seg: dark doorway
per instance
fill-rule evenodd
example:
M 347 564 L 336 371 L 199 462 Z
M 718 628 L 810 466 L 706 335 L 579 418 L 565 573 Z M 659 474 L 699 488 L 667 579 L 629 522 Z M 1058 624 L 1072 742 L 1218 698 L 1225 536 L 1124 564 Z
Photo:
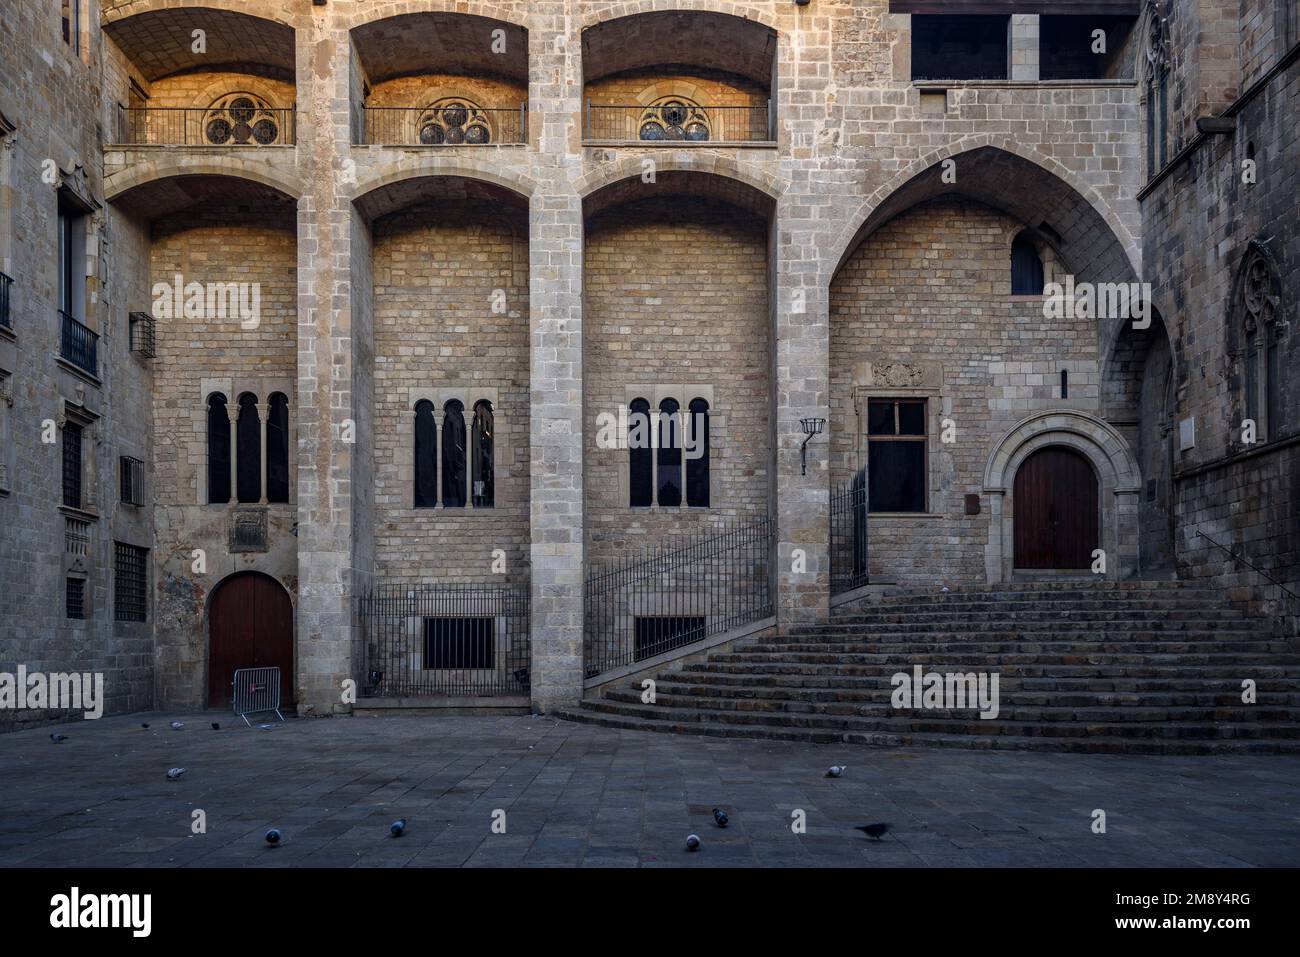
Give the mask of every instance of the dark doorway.
M 231 689 L 235 669 L 278 666 L 281 672 L 281 708 L 293 703 L 293 611 L 289 596 L 275 579 L 259 573 L 247 572 L 234 575 L 220 583 L 211 600 L 209 616 L 208 704 L 212 709 L 231 706 Z
M 1018 469 L 1014 482 L 1014 567 L 1018 569 L 1089 569 L 1093 561 L 1092 552 L 1099 547 L 1099 502 L 1097 478 L 1088 460 L 1078 452 L 1062 447 L 1048 447 L 1031 454 Z

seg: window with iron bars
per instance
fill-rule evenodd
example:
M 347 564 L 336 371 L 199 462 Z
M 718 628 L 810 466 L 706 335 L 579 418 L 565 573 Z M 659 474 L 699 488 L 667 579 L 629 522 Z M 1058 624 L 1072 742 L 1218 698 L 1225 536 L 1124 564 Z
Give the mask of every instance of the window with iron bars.
M 86 579 L 69 576 L 66 580 L 66 618 L 74 620 L 82 620 L 86 619 L 85 596 Z
M 115 620 L 127 622 L 147 622 L 147 549 L 115 541 L 115 563 L 114 604 Z
M 123 504 L 142 507 L 145 503 L 144 488 L 144 464 L 141 460 L 123 455 L 120 459 L 120 499 Z
M 79 556 L 85 556 L 88 552 L 90 528 L 90 522 L 69 517 L 65 517 L 65 551 L 69 554 Z
M 62 430 L 62 471 L 63 505 L 70 508 L 82 508 L 82 451 L 83 429 L 81 425 L 67 421 Z
M 145 358 L 154 358 L 156 354 L 155 320 L 150 314 L 141 312 L 131 312 L 129 316 L 129 330 L 130 352 Z

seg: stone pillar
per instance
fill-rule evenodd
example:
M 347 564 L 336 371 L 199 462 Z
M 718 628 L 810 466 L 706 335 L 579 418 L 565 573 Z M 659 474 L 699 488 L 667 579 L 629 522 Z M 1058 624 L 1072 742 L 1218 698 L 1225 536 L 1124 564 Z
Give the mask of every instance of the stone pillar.
M 1040 77 L 1039 66 L 1039 58 L 1040 28 L 1038 15 L 1013 14 L 1010 18 L 1008 40 L 1008 79 L 1015 81 L 1038 81 Z
M 354 395 L 356 349 L 352 321 L 352 207 L 342 171 L 350 150 L 350 41 L 346 30 L 332 25 L 331 6 L 314 7 L 297 44 L 298 158 L 302 182 L 308 184 L 298 206 L 298 524 L 297 700 L 300 714 L 346 713 L 350 708 L 342 702 L 342 681 L 356 675 L 353 661 L 356 525 L 369 519 L 356 516 L 354 490 L 370 478 L 356 473 L 355 451 L 373 441 L 356 423 L 369 420 L 355 404 L 369 399 Z
M 530 354 L 531 406 L 530 430 L 531 616 L 531 694 L 534 708 L 542 712 L 577 701 L 582 694 L 583 664 L 584 530 L 582 419 L 583 394 L 582 295 L 583 222 L 581 201 L 569 185 L 577 174 L 581 88 L 580 47 L 576 33 L 566 34 L 566 17 L 557 13 L 535 16 L 530 29 L 530 141 L 539 145 L 538 186 L 530 201 Z
M 259 480 L 260 493 L 259 498 L 259 504 L 264 505 L 268 504 L 266 475 L 268 470 L 267 453 L 267 426 L 269 411 L 269 396 L 265 403 L 257 407 L 257 412 L 259 423 L 260 461 Z

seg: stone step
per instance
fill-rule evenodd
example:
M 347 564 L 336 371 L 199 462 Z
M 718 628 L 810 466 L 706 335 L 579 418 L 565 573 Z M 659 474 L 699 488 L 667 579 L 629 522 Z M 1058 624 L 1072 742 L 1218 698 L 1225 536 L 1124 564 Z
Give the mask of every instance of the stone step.
M 1050 738 L 1004 734 L 996 735 L 878 732 L 841 732 L 788 727 L 747 726 L 708 721 L 649 721 L 633 716 L 597 713 L 584 707 L 557 710 L 557 717 L 619 729 L 705 735 L 718 737 L 753 738 L 813 743 L 842 743 L 886 747 L 945 747 L 970 749 L 1033 750 L 1085 753 L 1128 754 L 1257 754 L 1300 753 L 1300 740 L 1273 738 L 1247 739 L 1192 740 L 1172 738 L 1138 739 L 1099 735 L 1083 738 Z
M 794 727 L 820 730 L 894 733 L 905 732 L 959 733 L 989 735 L 1009 734 L 1028 737 L 1085 737 L 1093 735 L 1144 738 L 1257 738 L 1300 739 L 1300 723 L 1290 717 L 1274 721 L 1210 719 L 1184 721 L 1153 718 L 1146 721 L 1129 720 L 1100 708 L 1095 720 L 1076 718 L 1015 720 L 1004 717 L 983 721 L 973 712 L 916 711 L 912 714 L 835 715 L 821 712 L 772 712 L 702 707 L 671 708 L 604 699 L 583 701 L 584 710 L 637 717 L 649 721 L 709 722 Z
M 1300 735 L 1300 709 L 1287 706 L 1275 707 L 1263 704 L 1243 705 L 1238 697 L 1228 705 L 1203 707 L 1187 706 L 1119 705 L 1105 706 L 1092 703 L 1076 707 L 1030 705 L 1008 701 L 1007 696 L 1000 694 L 998 718 L 987 720 L 1017 723 L 1071 722 L 1087 724 L 1141 722 L 1281 722 L 1295 726 Z M 967 721 L 976 720 L 976 709 L 895 709 L 885 695 L 873 701 L 813 701 L 779 698 L 682 695 L 660 688 L 653 707 L 660 709 L 683 709 L 769 715 L 807 715 L 895 720 L 910 718 L 914 720 L 945 719 Z M 602 701 L 641 706 L 640 690 L 625 689 L 609 692 Z
M 1298 672 L 1294 665 L 1265 665 L 1247 662 L 1226 668 L 1221 664 L 1123 664 L 1101 663 L 1059 664 L 1004 663 L 997 669 L 1001 677 L 1073 678 L 1078 677 L 1161 678 L 1213 678 L 1228 680 L 1248 677 L 1258 681 L 1274 678 L 1293 678 Z M 877 677 L 887 670 L 886 678 L 898 671 L 910 670 L 910 663 L 907 668 L 881 665 L 859 666 L 795 665 L 715 662 L 711 659 L 707 662 L 690 663 L 684 666 L 684 672 L 731 674 Z M 975 666 L 953 664 L 952 669 Z
M 1198 651 L 1147 653 L 1108 651 L 1090 652 L 1065 649 L 1049 652 L 1010 651 L 998 653 L 953 650 L 945 657 L 932 653 L 924 645 L 910 645 L 906 649 L 851 653 L 789 653 L 779 656 L 756 652 L 727 652 L 710 655 L 707 662 L 720 665 L 753 665 L 763 667 L 775 665 L 860 668 L 869 666 L 910 668 L 919 663 L 931 669 L 969 667 L 996 669 L 1016 665 L 1147 665 L 1252 667 L 1256 659 L 1243 653 Z M 1277 666 L 1300 665 L 1300 653 L 1287 652 L 1269 655 L 1269 663 Z
M 1014 687 L 999 681 L 999 697 L 1003 706 L 1028 706 L 1070 708 L 1091 707 L 1147 707 L 1158 708 L 1187 707 L 1218 708 L 1263 707 L 1300 708 L 1300 683 L 1292 690 L 1256 690 L 1256 705 L 1243 706 L 1240 686 L 1221 682 L 1218 687 L 1193 691 L 1138 692 L 1134 691 L 1037 691 Z M 842 687 L 810 688 L 779 685 L 734 684 L 707 684 L 661 679 L 656 684 L 657 701 L 666 696 L 690 700 L 713 699 L 751 699 L 798 703 L 839 704 L 890 703 L 893 690 L 892 683 L 869 687 Z M 606 697 L 640 702 L 643 690 L 639 684 L 608 691 Z
M 1141 654 L 1281 654 L 1294 653 L 1294 645 L 1285 641 L 1262 641 L 1245 639 L 1225 641 L 1207 636 L 1199 639 L 1159 640 L 1096 638 L 1072 640 L 1028 638 L 991 641 L 982 639 L 923 642 L 913 639 L 900 639 L 861 641 L 775 642 L 764 640 L 737 646 L 735 652 L 773 656 L 802 655 L 835 655 L 839 656 L 878 653 L 915 653 L 935 658 L 950 654 L 1001 654 L 1005 653 L 1042 654 L 1123 652 Z
M 999 679 L 1002 691 L 1023 691 L 1035 693 L 1119 693 L 1146 695 L 1160 693 L 1214 693 L 1226 689 L 1241 691 L 1241 679 L 1217 675 L 1193 678 L 1147 677 L 1028 677 L 1002 674 Z M 656 683 L 712 687 L 753 687 L 840 692 L 858 692 L 893 688 L 892 675 L 880 673 L 867 676 L 818 675 L 723 673 L 703 671 L 679 671 L 660 675 Z M 1291 677 L 1256 678 L 1257 692 L 1288 693 L 1300 692 L 1300 669 Z
M 1107 619 L 1063 614 L 1059 616 L 1038 616 L 1019 618 L 994 615 L 974 616 L 889 616 L 889 620 L 880 620 L 867 623 L 833 623 L 783 628 L 780 633 L 799 638 L 818 635 L 863 634 L 905 631 L 915 633 L 954 631 L 970 632 L 1023 630 L 1044 631 L 1141 631 L 1164 632 L 1193 631 L 1256 633 L 1269 630 L 1259 622 L 1248 618 L 1235 618 L 1222 620 L 1193 616 L 1181 619 L 1158 615 L 1147 618 L 1130 617 Z

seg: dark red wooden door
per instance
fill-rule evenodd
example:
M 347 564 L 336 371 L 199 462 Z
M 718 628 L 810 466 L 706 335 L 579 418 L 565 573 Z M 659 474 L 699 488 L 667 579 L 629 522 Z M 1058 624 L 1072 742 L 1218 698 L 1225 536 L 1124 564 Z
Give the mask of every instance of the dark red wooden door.
M 235 669 L 279 666 L 281 678 L 281 703 L 286 706 L 292 703 L 293 671 L 293 617 L 290 599 L 281 585 L 270 577 L 256 573 L 240 573 L 222 581 L 212 599 L 209 612 L 209 708 L 229 707 L 231 703 L 231 686 Z
M 1092 552 L 1099 547 L 1099 504 L 1097 479 L 1090 463 L 1080 454 L 1064 447 L 1049 447 L 1031 454 L 1017 471 L 1014 482 L 1014 566 L 1020 569 L 1086 569 L 1093 564 Z

